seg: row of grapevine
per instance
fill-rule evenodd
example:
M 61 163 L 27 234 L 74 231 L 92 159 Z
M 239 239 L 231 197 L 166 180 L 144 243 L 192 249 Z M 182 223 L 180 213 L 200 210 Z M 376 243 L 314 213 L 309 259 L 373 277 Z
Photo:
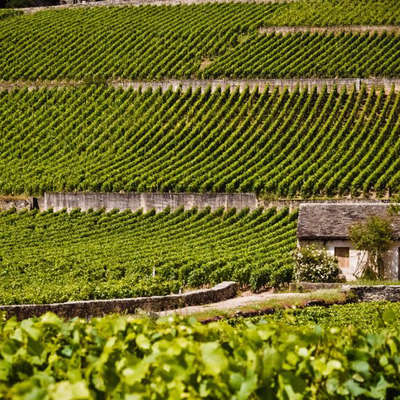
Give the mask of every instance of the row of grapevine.
M 259 78 L 336 77 L 394 77 L 400 76 L 400 66 L 398 62 L 400 54 L 400 36 L 394 34 L 344 33 L 339 34 L 298 33 L 285 35 L 279 34 L 259 35 L 255 34 L 232 51 L 216 57 L 214 62 L 202 72 L 204 77 Z
M 0 20 L 11 17 L 19 15 L 22 15 L 22 11 L 11 9 L 0 9 Z
M 247 320 L 256 323 L 262 320 L 272 320 L 290 325 L 299 326 L 319 326 L 325 328 L 331 328 L 335 327 L 344 329 L 349 326 L 369 332 L 382 332 L 386 327 L 384 321 L 384 315 L 390 315 L 391 325 L 397 329 L 400 329 L 400 303 L 380 302 L 370 302 L 368 303 L 353 303 L 342 305 L 320 306 L 292 309 L 277 308 L 274 314 L 248 318 Z M 239 319 L 231 319 L 230 323 L 234 325 L 242 321 Z
M 154 400 L 163 399 L 256 400 L 284 400 L 291 399 L 302 400 L 397 399 L 400 395 L 399 356 L 400 349 L 398 325 L 392 323 L 398 311 L 397 306 L 388 306 L 381 322 L 387 329 L 379 333 L 349 328 L 300 328 L 273 323 L 243 323 L 233 327 L 222 321 L 204 326 L 193 318 L 166 317 L 155 321 L 143 318 L 114 316 L 87 321 L 75 319 L 65 322 L 50 312 L 39 318 L 17 321 L 0 322 L 0 397 L 6 399 L 65 399 L 100 400 L 105 398 Z
M 168 208 L 162 213 L 121 212 L 113 211 L 105 214 L 104 210 L 84 212 L 78 210 L 40 213 L 36 211 L 18 213 L 14 211 L 0 213 L 0 304 L 43 303 L 93 299 L 118 298 L 170 294 L 186 287 L 198 287 L 215 284 L 227 280 L 234 280 L 243 285 L 251 284 L 253 288 L 269 285 L 278 286 L 291 280 L 292 276 L 291 252 L 296 247 L 296 235 L 297 213 L 290 213 L 286 208 L 280 211 L 259 209 L 251 212 L 247 209 L 240 211 L 219 209 L 215 211 L 190 209 L 171 212 Z
M 104 7 L 69 9 L 38 12 L 32 15 L 23 15 L 3 20 L 0 32 L 0 80 L 9 81 L 63 80 L 152 79 L 212 76 L 263 77 L 322 76 L 331 77 L 398 76 L 399 37 L 394 35 L 349 34 L 336 36 L 326 34 L 266 35 L 258 33 L 260 27 L 279 24 L 293 25 L 306 23 L 310 25 L 329 24 L 330 18 L 334 15 L 338 24 L 361 23 L 400 23 L 400 12 L 390 1 L 375 3 L 370 0 L 363 0 L 355 6 L 348 0 L 341 0 L 332 5 L 333 12 L 336 6 L 338 14 L 328 14 L 326 10 L 326 0 L 283 3 L 209 4 L 185 6 Z M 356 10 L 373 16 L 364 19 Z
M 324 90 L 264 91 L 197 91 L 126 90 L 91 85 L 77 88 L 24 90 L 0 93 L 0 170 L 0 194 L 41 194 L 45 192 L 76 191 L 133 192 L 147 191 L 202 192 L 246 192 L 283 197 L 303 196 L 362 195 L 393 193 L 400 191 L 400 140 L 400 94 L 348 89 L 328 91 Z
M 294 1 L 288 1 L 281 5 L 267 22 L 268 25 L 295 26 L 330 26 L 353 25 L 399 25 L 399 20 L 400 12 L 396 4 L 393 0 L 360 0 L 356 2 L 349 0 L 298 0 Z

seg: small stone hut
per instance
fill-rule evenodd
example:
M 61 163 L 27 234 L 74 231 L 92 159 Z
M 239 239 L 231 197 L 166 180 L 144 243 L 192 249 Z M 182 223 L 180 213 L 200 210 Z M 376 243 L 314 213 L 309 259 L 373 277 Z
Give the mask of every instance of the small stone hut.
M 394 241 L 393 245 L 386 255 L 387 277 L 394 280 L 400 279 L 400 216 L 393 216 L 389 214 L 389 205 L 386 203 L 350 203 L 346 204 L 330 203 L 320 204 L 322 203 L 300 204 L 297 233 L 298 243 L 300 247 L 312 244 L 325 247 L 329 253 L 336 256 L 339 262 L 339 266 L 342 270 L 347 280 L 355 280 L 354 273 L 365 263 L 366 257 L 365 252 L 355 250 L 349 238 L 349 228 L 356 223 L 364 221 L 370 216 L 377 216 L 390 219 L 394 235 L 393 239 Z

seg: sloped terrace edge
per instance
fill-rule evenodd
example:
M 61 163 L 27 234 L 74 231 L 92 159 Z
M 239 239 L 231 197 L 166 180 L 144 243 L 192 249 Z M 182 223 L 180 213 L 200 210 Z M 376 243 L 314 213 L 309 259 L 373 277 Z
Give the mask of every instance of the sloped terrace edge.
M 210 289 L 203 289 L 181 294 L 175 294 L 164 296 L 141 297 L 137 298 L 83 301 L 66 302 L 66 303 L 16 305 L 0 306 L 0 313 L 5 313 L 6 318 L 16 317 L 19 320 L 42 315 L 48 312 L 52 312 L 63 318 L 68 319 L 76 317 L 88 319 L 94 317 L 100 317 L 109 314 L 134 314 L 138 309 L 142 310 L 154 312 L 181 308 L 189 306 L 202 305 L 226 300 L 236 296 L 238 291 L 238 284 L 235 282 L 223 282 Z
M 209 207 L 213 210 L 220 208 L 235 208 L 239 210 L 246 208 L 253 210 L 260 207 L 267 208 L 275 207 L 279 210 L 286 207 L 291 211 L 298 209 L 301 204 L 390 204 L 390 199 L 339 198 L 323 199 L 281 199 L 271 200 L 259 198 L 253 193 L 133 193 L 72 192 L 68 193 L 47 193 L 42 197 L 32 197 L 24 199 L 9 197 L 0 197 L 0 211 L 6 211 L 14 207 L 17 211 L 37 209 L 42 212 L 51 209 L 56 212 L 65 209 L 69 211 L 78 208 L 84 211 L 104 208 L 107 212 L 116 209 L 120 211 L 128 210 L 148 212 L 153 209 L 157 212 L 161 212 L 168 206 L 173 211 L 183 207 L 187 209 L 195 207 L 202 209 Z
M 253 193 L 142 193 L 65 192 L 67 193 L 45 193 L 44 197 L 36 199 L 36 203 L 40 211 L 46 211 L 50 209 L 56 212 L 66 208 L 68 212 L 79 207 L 83 211 L 104 208 L 107 212 L 117 208 L 121 211 L 128 209 L 135 211 L 142 210 L 146 212 L 154 209 L 157 212 L 161 212 L 168 206 L 173 211 L 181 207 L 187 209 L 195 207 L 202 209 L 209 207 L 213 210 L 221 207 L 228 208 L 235 208 L 239 210 L 246 208 L 253 210 L 260 207 L 268 208 L 275 207 L 279 209 L 287 207 L 291 210 L 297 209 L 301 203 L 332 204 L 373 204 L 390 203 L 389 199 L 358 199 L 352 198 L 316 200 L 304 199 L 270 200 L 259 198 Z
M 274 3 L 295 2 L 301 0 L 114 0 L 102 1 L 90 0 L 83 2 L 81 1 L 75 4 L 71 4 L 71 0 L 61 0 L 61 5 L 34 7 L 23 8 L 24 13 L 31 14 L 41 11 L 58 10 L 68 8 L 80 8 L 112 6 L 124 7 L 125 6 L 133 6 L 137 7 L 146 5 L 157 6 L 166 6 L 189 5 L 194 5 L 212 3 Z
M 396 25 L 339 25 L 335 26 L 324 26 L 320 27 L 316 26 L 268 26 L 259 28 L 259 33 L 264 34 L 284 34 L 297 33 L 299 32 L 304 33 L 308 32 L 313 33 L 325 33 L 329 34 L 332 33 L 336 35 L 343 33 L 369 33 L 371 34 L 376 33 L 380 34 L 385 33 L 400 33 L 400 26 Z
M 378 90 L 382 89 L 388 94 L 393 88 L 395 92 L 400 92 L 400 79 L 390 78 L 321 78 L 255 79 L 236 79 L 222 78 L 220 79 L 169 79 L 157 81 L 119 80 L 104 82 L 109 86 L 116 88 L 139 90 L 140 89 L 144 91 L 148 89 L 165 91 L 171 88 L 175 90 L 179 89 L 183 91 L 200 89 L 203 92 L 209 88 L 213 92 L 219 88 L 224 91 L 229 88 L 232 92 L 237 89 L 241 92 L 247 88 L 252 91 L 258 88 L 262 93 L 267 86 L 271 90 L 277 88 L 281 90 L 286 89 L 293 92 L 298 86 L 301 90 L 307 88 L 311 91 L 315 86 L 319 92 L 325 87 L 330 91 L 335 85 L 339 91 L 345 87 L 349 90 L 355 89 L 360 90 L 364 85 L 368 91 L 374 88 Z M 22 89 L 35 90 L 43 88 L 53 89 L 51 88 L 77 87 L 88 84 L 81 81 L 36 81 L 32 82 L 26 81 L 11 82 L 7 81 L 0 81 L 0 90 L 7 90 Z

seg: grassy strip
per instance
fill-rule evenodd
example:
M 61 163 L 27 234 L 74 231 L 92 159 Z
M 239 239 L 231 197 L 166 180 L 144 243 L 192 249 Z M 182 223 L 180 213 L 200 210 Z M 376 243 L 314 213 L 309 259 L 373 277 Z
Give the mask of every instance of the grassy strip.
M 15 195 L 11 196 L 0 196 L 0 201 L 4 201 L 8 202 L 10 201 L 27 200 L 31 198 L 32 197 L 25 195 Z
M 189 315 L 205 323 L 219 320 L 240 317 L 250 317 L 270 314 L 274 313 L 276 309 L 294 309 L 303 308 L 311 305 L 320 304 L 330 305 L 337 304 L 342 304 L 353 300 L 345 292 L 334 289 L 335 290 L 320 290 L 315 292 L 300 294 L 283 298 L 277 298 L 267 299 L 230 309 L 214 308 L 206 309 L 199 311 L 195 311 Z M 178 315 L 180 310 L 176 310 Z
M 369 285 L 367 286 L 376 285 L 400 285 L 400 281 L 396 281 L 380 280 L 372 280 L 362 279 L 358 279 L 358 280 L 350 282 L 349 283 L 349 284 L 354 285 Z

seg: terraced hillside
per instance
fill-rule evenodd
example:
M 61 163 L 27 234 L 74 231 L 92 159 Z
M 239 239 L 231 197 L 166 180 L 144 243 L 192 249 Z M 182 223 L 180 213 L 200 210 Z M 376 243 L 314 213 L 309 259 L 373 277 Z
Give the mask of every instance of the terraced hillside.
M 398 77 L 400 72 L 398 61 L 400 49 L 400 40 L 397 34 L 352 33 L 337 35 L 329 33 L 294 33 L 289 35 L 260 33 L 260 28 L 271 26 L 300 25 L 318 26 L 331 25 L 352 25 L 356 24 L 391 25 L 400 23 L 400 13 L 395 1 L 390 0 L 380 1 L 365 0 L 355 3 L 349 0 L 333 1 L 320 0 L 284 3 L 248 4 L 208 4 L 184 6 L 102 7 L 47 11 L 4 19 L 0 31 L 0 80 L 8 81 L 63 80 L 146 79 L 161 79 L 169 77 L 262 77 L 266 78 L 287 77 Z
M 46 192 L 252 192 L 264 198 L 347 196 L 393 196 L 400 193 L 400 9 L 398 0 L 298 0 L 285 2 L 227 3 L 169 6 L 82 6 L 43 11 L 0 11 L 0 90 L 0 131 L 0 195 L 40 195 Z M 294 312 L 284 317 L 293 325 L 322 323 L 326 328 L 284 327 L 273 322 L 200 325 L 194 320 L 118 317 L 64 322 L 51 313 L 30 320 L 4 322 L 0 312 L 0 398 L 11 399 L 223 399 L 399 399 L 399 333 L 396 307 L 385 305 L 373 314 L 361 306 L 343 310 L 332 317 L 326 310 Z M 98 210 L 0 212 L 0 305 L 40 303 L 162 295 L 232 280 L 247 288 L 281 287 L 293 279 L 293 251 L 296 246 L 297 213 L 284 209 L 179 209 L 173 212 L 168 207 L 160 213 Z M 290 79 L 290 89 L 215 89 L 221 80 L 260 79 Z M 299 78 L 330 79 L 329 88 L 299 89 Z M 185 80 L 185 86 L 198 80 L 203 90 L 164 89 L 169 83 Z M 353 78 L 354 87 L 331 87 L 340 78 Z M 138 85 L 152 80 L 163 89 L 138 90 Z M 377 81 L 384 82 L 385 91 L 371 85 Z M 351 321 L 365 330 L 344 327 Z M 212 88 L 204 89 L 205 80 L 212 81 Z M 135 85 L 136 90 L 113 87 Z
M 0 92 L 0 194 L 11 195 L 67 191 L 140 192 L 252 192 L 265 197 L 376 196 L 392 195 L 400 192 L 400 94 L 372 88 L 269 90 L 117 90 L 106 83 L 135 79 L 164 81 L 168 78 L 226 78 L 386 77 L 399 78 L 400 12 L 395 1 L 301 0 L 287 3 L 214 3 L 196 5 L 127 7 L 88 7 L 40 11 L 29 15 L 7 10 L 0 13 L 0 82 L 7 87 L 46 83 L 65 85 L 61 88 L 30 90 L 26 88 Z M 97 212 L 0 214 L 1 248 L 0 303 L 42 302 L 159 294 L 231 279 L 257 287 L 265 283 L 276 284 L 290 279 L 291 251 L 295 244 L 295 214 L 271 211 L 211 213 L 188 210 L 171 213 L 167 210 L 159 215 Z M 307 32 L 309 27 L 322 27 L 323 31 Z
M 43 11 L 0 10 L 0 90 L 0 122 L 0 195 L 40 195 L 46 192 L 251 192 L 268 199 L 292 197 L 393 196 L 400 193 L 400 13 L 399 0 L 299 0 L 258 3 L 208 3 L 173 6 L 82 6 Z M 399 399 L 399 336 L 397 308 L 386 305 L 343 308 L 333 313 L 325 309 L 278 312 L 268 321 L 220 322 L 205 326 L 193 319 L 120 317 L 64 321 L 51 313 L 21 322 L 0 320 L 0 398 L 11 399 L 273 399 Z M 284 209 L 179 209 L 173 212 L 168 207 L 160 213 L 98 210 L 0 212 L 0 305 L 58 302 L 163 295 L 232 280 L 247 288 L 281 287 L 293 279 L 292 253 L 296 246 L 297 213 Z M 289 88 L 281 89 L 215 89 L 222 79 L 242 80 L 241 85 L 260 79 L 291 79 Z M 185 80 L 185 87 L 197 81 L 202 90 L 165 89 L 169 83 Z M 311 87 L 315 77 L 330 80 L 329 88 Z M 279 325 L 271 320 L 279 317 L 292 325 L 311 324 L 314 328 Z M 164 89 L 137 89 L 141 83 L 152 81 Z M 295 88 L 300 78 L 307 79 L 310 89 Z M 357 85 L 345 87 L 338 79 L 352 78 Z M 385 91 L 372 86 L 383 81 Z M 364 329 L 346 327 L 350 322 Z M 213 88 L 204 89 L 205 79 Z
M 400 94 L 350 89 L 339 92 L 297 90 L 293 91 L 218 91 L 150 91 L 118 90 L 105 86 L 92 86 L 34 91 L 20 90 L 0 93 L 0 167 L 1 171 L 0 192 L 4 194 L 38 194 L 48 191 L 109 191 L 247 192 L 284 197 L 291 196 L 328 196 L 338 194 L 364 195 L 394 193 L 400 191 L 400 140 Z
M 233 208 L 225 213 L 222 209 L 212 212 L 208 209 L 202 211 L 181 209 L 173 213 L 167 209 L 161 213 L 133 213 L 129 211 L 106 213 L 102 210 L 84 213 L 77 210 L 69 213 L 8 212 L 0 213 L 0 304 L 41 303 L 74 300 L 117 298 L 177 293 L 180 288 L 195 287 L 233 279 L 244 284 L 249 282 L 255 287 L 268 283 L 278 285 L 291 279 L 292 265 L 290 253 L 296 246 L 295 233 L 298 213 L 289 213 L 286 208 L 278 212 L 274 209 L 236 212 Z

